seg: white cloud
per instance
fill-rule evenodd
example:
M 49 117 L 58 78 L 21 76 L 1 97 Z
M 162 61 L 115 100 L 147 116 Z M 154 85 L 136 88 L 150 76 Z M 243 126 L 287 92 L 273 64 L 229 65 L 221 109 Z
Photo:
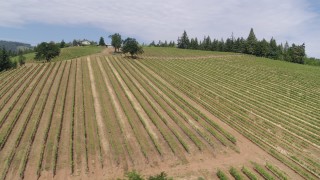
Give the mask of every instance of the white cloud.
M 54 0 L 47 1 L 41 0 L 13 0 L 7 1 L 1 0 L 0 7 L 0 26 L 10 26 L 15 27 L 30 23 L 41 23 L 65 25 L 69 25 L 86 24 L 113 32 L 118 32 L 147 41 L 162 39 L 163 40 L 176 40 L 178 35 L 180 35 L 185 28 L 190 36 L 196 36 L 200 38 L 205 35 L 209 35 L 213 38 L 229 37 L 233 31 L 235 36 L 242 36 L 246 37 L 251 27 L 253 27 L 258 38 L 264 37 L 268 39 L 273 36 L 281 41 L 288 40 L 291 42 L 306 42 L 307 46 L 307 53 L 313 56 L 320 57 L 320 53 L 317 49 L 320 35 L 320 31 L 314 29 L 320 29 L 320 23 L 316 20 L 320 15 L 310 10 L 311 4 L 304 0 L 227 0 L 223 1 L 217 0 L 165 0 L 161 1 L 151 0 Z

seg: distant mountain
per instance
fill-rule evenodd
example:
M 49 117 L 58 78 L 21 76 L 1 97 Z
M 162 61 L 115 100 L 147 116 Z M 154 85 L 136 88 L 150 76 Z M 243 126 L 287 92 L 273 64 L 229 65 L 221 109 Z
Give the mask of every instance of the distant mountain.
M 29 44 L 18 42 L 6 41 L 0 40 L 0 45 L 1 49 L 3 47 L 7 50 L 9 51 L 10 50 L 14 52 L 18 52 L 20 50 L 24 51 L 25 50 L 32 49 L 33 47 Z

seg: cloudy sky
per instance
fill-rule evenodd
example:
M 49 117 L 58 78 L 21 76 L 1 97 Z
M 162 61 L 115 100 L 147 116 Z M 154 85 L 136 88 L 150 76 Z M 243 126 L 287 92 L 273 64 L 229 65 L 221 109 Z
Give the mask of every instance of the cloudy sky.
M 85 38 L 97 41 L 101 35 L 108 41 L 107 35 L 118 32 L 125 36 L 135 37 L 141 42 L 149 43 L 153 40 L 176 40 L 185 29 L 189 36 L 201 38 L 207 34 L 212 38 L 228 38 L 233 33 L 235 37 L 242 36 L 246 38 L 252 26 L 258 39 L 274 37 L 279 42 L 285 42 L 301 44 L 305 42 L 307 55 L 320 58 L 320 0 L 201 0 L 122 0 L 0 0 L 0 39 L 26 42 L 34 45 L 42 41 L 55 41 L 79 39 Z

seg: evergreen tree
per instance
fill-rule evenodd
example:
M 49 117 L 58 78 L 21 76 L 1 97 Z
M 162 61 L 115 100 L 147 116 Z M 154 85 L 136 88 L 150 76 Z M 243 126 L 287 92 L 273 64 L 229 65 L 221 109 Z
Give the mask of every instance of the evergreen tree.
M 187 31 L 184 31 L 181 37 L 178 38 L 178 48 L 184 49 L 188 49 L 189 48 L 189 44 L 190 44 L 188 36 L 186 32 Z
M 149 44 L 150 48 L 151 46 L 155 47 L 156 46 L 155 41 L 153 41 Z
M 198 42 L 197 38 L 193 39 L 195 38 L 191 38 L 190 43 L 190 49 L 198 49 Z
M 210 36 L 206 36 L 208 37 L 204 37 L 203 44 L 203 50 L 211 50 L 211 44 L 212 44 Z
M 220 39 L 222 40 L 218 42 L 218 46 L 217 51 L 226 51 L 224 50 L 225 48 L 225 44 L 223 39 Z
M 214 39 L 211 46 L 211 50 L 214 51 L 218 51 L 219 47 L 219 41 L 216 39 Z
M 257 43 L 257 39 L 254 33 L 253 28 L 251 28 L 249 35 L 246 41 L 245 53 L 250 54 L 254 54 L 255 51 L 255 47 Z
M 106 45 L 103 37 L 100 37 L 99 44 L 99 46 L 105 46 Z
M 63 39 L 60 43 L 60 48 L 64 48 L 66 45 L 65 41 Z
M 165 47 L 168 47 L 168 44 L 166 39 L 163 46 Z
M 232 38 L 227 38 L 225 45 L 225 51 L 228 52 L 233 52 L 234 50 L 233 51 L 234 45 L 234 43 Z
M 269 47 L 269 43 L 264 39 L 261 41 L 256 43 L 255 52 L 253 53 L 257 56 L 263 57 L 267 57 L 270 52 Z
M 288 42 L 286 42 L 283 49 L 283 60 L 288 61 L 290 61 L 290 58 L 288 53 L 289 47 L 290 49 Z
M 274 59 L 278 59 L 280 58 L 280 54 L 279 49 L 278 47 L 275 39 L 271 38 L 270 43 L 270 52 L 268 56 L 269 58 Z
M 9 54 L 8 53 L 5 48 L 2 48 L 0 51 L 0 71 L 6 70 L 12 68 L 13 65 L 11 61 L 10 60 Z

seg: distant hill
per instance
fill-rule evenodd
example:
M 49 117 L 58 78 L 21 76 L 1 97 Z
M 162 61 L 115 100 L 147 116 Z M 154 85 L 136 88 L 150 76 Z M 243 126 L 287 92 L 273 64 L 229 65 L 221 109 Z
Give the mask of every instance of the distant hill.
M 0 40 L 0 45 L 1 49 L 3 46 L 6 50 L 10 51 L 9 50 L 16 52 L 18 52 L 20 50 L 24 51 L 25 50 L 30 49 L 33 47 L 29 44 L 18 42 L 6 41 Z

